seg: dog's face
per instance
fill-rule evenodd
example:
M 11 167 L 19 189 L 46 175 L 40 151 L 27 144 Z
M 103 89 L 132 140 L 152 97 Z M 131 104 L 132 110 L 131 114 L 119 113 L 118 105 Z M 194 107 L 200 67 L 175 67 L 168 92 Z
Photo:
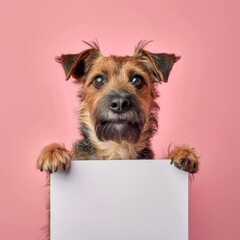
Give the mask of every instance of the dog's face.
M 92 48 L 78 54 L 64 55 L 56 59 L 63 65 L 67 78 L 74 77 L 77 83 L 82 83 L 81 100 L 80 106 L 78 109 L 79 118 L 83 129 L 87 129 L 88 135 L 90 130 L 95 132 L 97 138 L 101 141 L 110 141 L 120 142 L 124 141 L 132 143 L 137 143 L 142 138 L 149 138 L 152 134 L 157 126 L 156 113 L 158 106 L 155 101 L 157 94 L 155 88 L 155 84 L 162 82 L 166 82 L 173 65 L 179 58 L 172 54 L 155 54 L 142 50 L 147 42 L 140 42 L 137 47 L 133 56 L 128 56 L 122 57 L 114 56 L 104 57 L 100 52 L 99 48 L 96 44 L 90 45 Z

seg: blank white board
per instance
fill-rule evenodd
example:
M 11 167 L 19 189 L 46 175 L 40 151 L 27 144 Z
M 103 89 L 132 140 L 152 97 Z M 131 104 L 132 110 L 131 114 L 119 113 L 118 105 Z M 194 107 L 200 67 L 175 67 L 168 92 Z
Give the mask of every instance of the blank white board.
M 99 160 L 91 161 L 72 161 L 71 166 L 68 172 L 59 172 L 51 174 L 50 201 L 50 216 L 51 240 L 188 240 L 188 174 L 171 165 L 169 160 Z

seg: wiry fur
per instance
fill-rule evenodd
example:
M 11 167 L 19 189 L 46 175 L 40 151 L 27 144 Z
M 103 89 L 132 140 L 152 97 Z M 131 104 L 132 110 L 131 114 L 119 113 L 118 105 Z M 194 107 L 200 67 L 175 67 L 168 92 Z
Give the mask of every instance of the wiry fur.
M 151 139 L 158 127 L 157 114 L 159 107 L 156 101 L 158 94 L 156 88 L 156 84 L 163 82 L 167 82 L 171 70 L 175 62 L 181 59 L 173 54 L 159 53 L 153 53 L 143 50 L 149 42 L 145 41 L 141 41 L 135 49 L 133 56 L 118 57 L 113 55 L 108 57 L 102 56 L 98 42 L 86 43 L 90 48 L 77 54 L 68 54 L 55 58 L 63 67 L 66 75 L 66 80 L 73 76 L 75 83 L 83 85 L 79 94 L 80 102 L 76 112 L 80 123 L 80 127 L 82 138 L 73 144 L 73 148 L 71 152 L 65 149 L 64 145 L 60 144 L 51 144 L 43 149 L 38 159 L 37 167 L 41 170 L 50 173 L 60 170 L 65 170 L 69 165 L 71 159 L 80 160 L 87 160 L 96 159 L 103 160 L 126 159 L 154 159 L 154 154 L 151 148 Z M 198 158 L 193 148 L 184 145 L 182 146 L 177 146 L 173 149 L 169 150 L 167 158 L 171 158 L 173 163 L 179 168 L 194 174 L 198 171 Z M 121 111 L 117 112 L 114 101 L 117 101 L 117 107 L 123 100 L 125 104 L 124 110 L 122 105 Z M 103 86 L 99 87 L 95 85 L 95 81 L 99 76 L 103 82 Z M 137 86 L 132 80 L 135 76 L 142 85 Z

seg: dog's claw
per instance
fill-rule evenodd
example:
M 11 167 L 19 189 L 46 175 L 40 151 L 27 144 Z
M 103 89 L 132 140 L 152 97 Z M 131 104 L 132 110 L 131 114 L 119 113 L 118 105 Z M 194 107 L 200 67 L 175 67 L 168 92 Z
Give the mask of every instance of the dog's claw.
M 197 165 L 196 164 L 195 162 L 194 164 L 190 170 L 190 173 L 194 174 L 196 170 Z
M 181 165 L 177 163 L 174 163 L 175 166 L 179 169 L 181 169 Z
M 63 165 L 63 169 L 65 172 L 66 168 L 66 165 L 64 163 Z
M 184 167 L 187 168 L 187 166 L 189 163 L 189 159 L 185 159 L 184 163 Z
M 172 158 L 170 164 L 171 166 L 173 164 L 174 158 Z
M 185 158 L 181 158 L 180 161 L 181 166 L 185 161 L 186 159 Z
M 42 173 L 43 169 L 43 166 L 41 165 L 40 170 Z
M 50 174 L 52 173 L 52 169 L 49 167 L 48 166 L 48 170 Z

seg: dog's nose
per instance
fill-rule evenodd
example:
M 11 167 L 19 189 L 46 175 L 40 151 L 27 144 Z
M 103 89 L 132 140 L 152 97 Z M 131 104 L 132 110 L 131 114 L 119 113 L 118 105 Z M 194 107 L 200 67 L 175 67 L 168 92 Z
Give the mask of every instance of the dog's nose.
M 120 113 L 125 112 L 129 110 L 131 106 L 131 104 L 128 98 L 124 97 L 117 97 L 113 98 L 110 104 L 110 109 L 115 113 Z

